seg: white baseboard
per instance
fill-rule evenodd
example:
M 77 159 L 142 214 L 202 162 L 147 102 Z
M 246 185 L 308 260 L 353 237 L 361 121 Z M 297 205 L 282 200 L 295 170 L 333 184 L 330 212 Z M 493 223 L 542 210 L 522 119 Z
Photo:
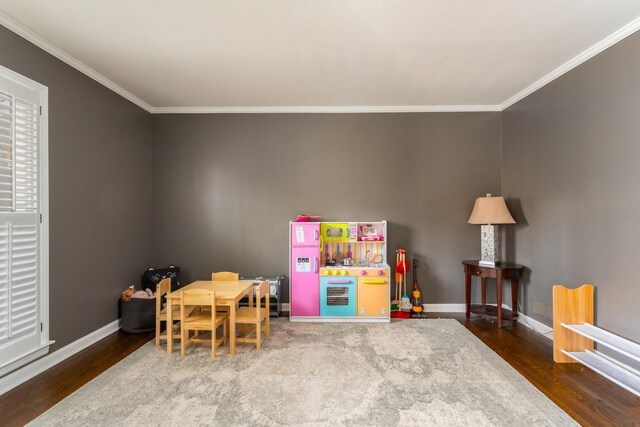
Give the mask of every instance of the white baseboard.
M 524 314 L 518 311 L 518 322 L 532 330 L 540 335 L 549 339 L 553 340 L 553 329 L 547 325 Z M 510 310 L 512 310 L 511 306 L 503 304 L 503 308 Z
M 1 395 L 61 362 L 120 329 L 120 318 L 54 352 L 43 357 L 19 369 L 0 378 L 0 395 Z
M 535 332 L 549 339 L 553 340 L 553 328 L 543 323 L 525 315 L 523 313 L 519 313 L 518 321 L 525 326 L 529 327 L 531 329 Z
M 442 303 L 444 304 L 423 304 L 424 309 L 426 312 L 439 313 L 447 312 L 454 313 L 466 312 L 466 306 L 464 303 L 458 304 Z
M 45 345 L 36 349 L 33 352 L 13 360 L 8 363 L 1 368 L 0 369 L 0 378 L 42 357 L 46 355 L 49 351 L 50 346 L 54 344 L 56 341 L 50 341 Z

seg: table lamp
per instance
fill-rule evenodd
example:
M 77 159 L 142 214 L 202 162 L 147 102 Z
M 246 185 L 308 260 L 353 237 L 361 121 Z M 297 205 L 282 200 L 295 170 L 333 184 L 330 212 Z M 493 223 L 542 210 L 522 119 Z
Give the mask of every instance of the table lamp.
M 489 192 L 485 197 L 480 197 L 475 200 L 473 210 L 467 223 L 481 225 L 481 259 L 479 264 L 482 265 L 495 267 L 496 263 L 500 261 L 500 244 L 498 224 L 514 224 L 515 221 L 508 210 L 504 198 L 500 196 L 493 197 Z

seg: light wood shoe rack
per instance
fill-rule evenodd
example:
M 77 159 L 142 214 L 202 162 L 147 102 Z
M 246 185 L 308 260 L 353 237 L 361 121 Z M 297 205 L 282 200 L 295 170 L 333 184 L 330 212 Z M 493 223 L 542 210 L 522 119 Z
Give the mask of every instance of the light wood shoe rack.
M 640 362 L 640 345 L 598 327 L 594 325 L 594 285 L 586 284 L 576 289 L 569 289 L 562 285 L 554 285 L 553 290 L 553 354 L 555 363 L 580 363 L 640 397 L 640 372 L 620 361 L 595 349 L 594 343 L 608 348 L 630 359 Z

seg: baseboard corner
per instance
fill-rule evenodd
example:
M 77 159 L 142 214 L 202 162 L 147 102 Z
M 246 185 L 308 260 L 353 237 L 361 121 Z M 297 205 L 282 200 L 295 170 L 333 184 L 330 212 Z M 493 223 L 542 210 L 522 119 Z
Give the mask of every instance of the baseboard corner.
M 525 325 L 534 332 L 548 339 L 553 340 L 553 328 L 547 325 L 524 314 L 519 312 L 518 315 L 519 321 L 524 319 L 524 322 L 519 322 Z

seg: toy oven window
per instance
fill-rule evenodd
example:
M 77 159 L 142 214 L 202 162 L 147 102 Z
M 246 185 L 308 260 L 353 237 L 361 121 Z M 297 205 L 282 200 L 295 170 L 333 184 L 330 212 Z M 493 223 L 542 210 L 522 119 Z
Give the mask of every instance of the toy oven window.
M 327 292 L 327 306 L 345 306 L 349 305 L 349 287 L 327 287 L 326 294 Z

